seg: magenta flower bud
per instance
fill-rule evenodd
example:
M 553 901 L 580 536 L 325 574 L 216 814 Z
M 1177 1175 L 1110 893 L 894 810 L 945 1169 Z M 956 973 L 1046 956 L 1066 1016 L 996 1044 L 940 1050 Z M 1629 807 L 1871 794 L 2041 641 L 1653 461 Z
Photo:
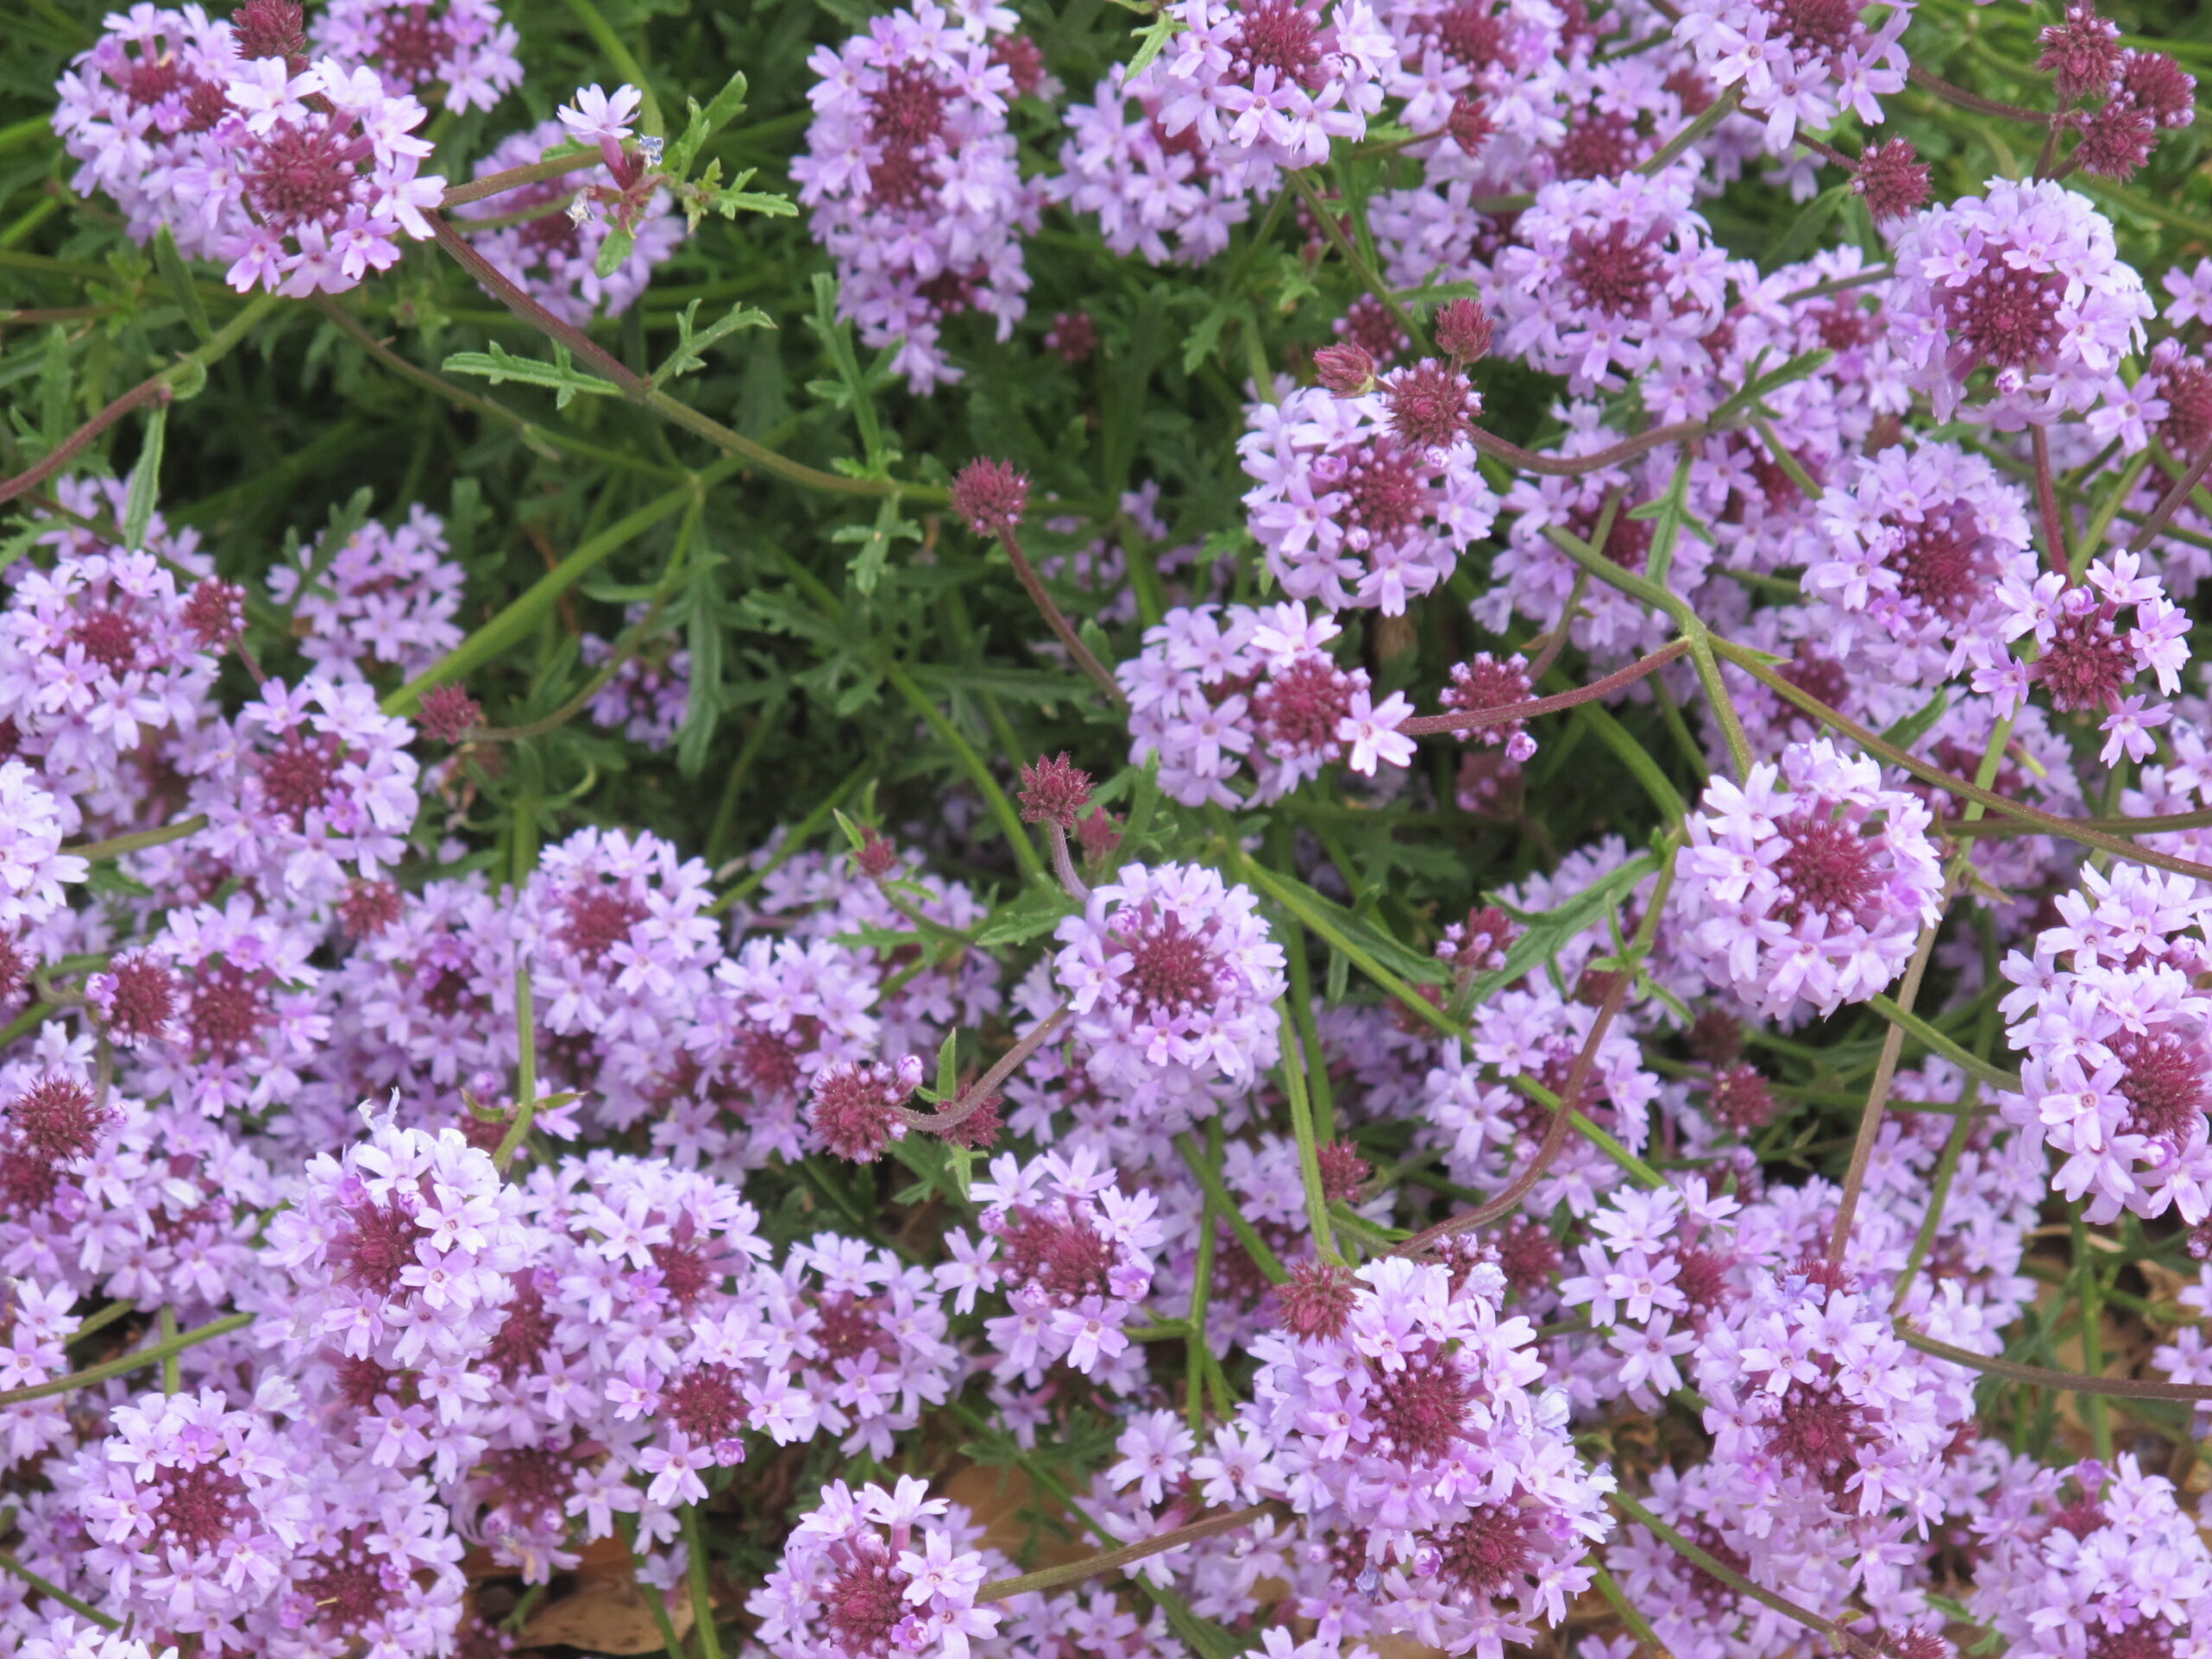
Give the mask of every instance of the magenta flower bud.
M 1346 342 L 1320 348 L 1314 353 L 1314 365 L 1319 384 L 1340 397 L 1360 396 L 1374 389 L 1376 364 L 1370 353 L 1358 344 Z
M 951 489 L 951 505 L 977 536 L 992 537 L 1009 532 L 1020 524 L 1026 509 L 1028 480 L 1008 462 L 981 457 L 970 462 L 956 479 Z
M 1462 368 L 1485 357 L 1491 348 L 1493 335 L 1492 323 L 1478 300 L 1463 298 L 1448 302 L 1437 315 L 1434 327 L 1437 346 Z

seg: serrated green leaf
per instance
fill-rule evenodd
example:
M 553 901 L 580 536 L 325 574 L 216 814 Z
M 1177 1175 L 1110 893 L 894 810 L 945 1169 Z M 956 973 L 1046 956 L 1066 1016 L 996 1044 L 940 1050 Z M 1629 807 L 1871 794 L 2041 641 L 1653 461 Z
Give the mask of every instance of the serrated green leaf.
M 447 372 L 481 377 L 495 385 L 510 381 L 553 389 L 557 408 L 565 409 L 578 393 L 621 397 L 623 390 L 614 383 L 575 369 L 567 349 L 556 345 L 554 363 L 518 356 L 493 341 L 486 353 L 461 353 L 447 356 L 441 365 Z
M 677 317 L 679 341 L 661 365 L 650 377 L 655 386 L 662 386 L 703 365 L 705 349 L 735 332 L 755 327 L 774 328 L 774 322 L 766 311 L 742 302 L 734 303 L 725 315 L 703 330 L 695 332 L 694 324 L 701 301 L 694 298 Z
M 1178 18 L 1163 13 L 1136 34 L 1141 46 L 1129 65 L 1128 78 L 1135 78 L 1153 62 L 1173 37 L 1185 30 L 1186 25 Z
M 669 146 L 664 169 L 675 180 L 689 179 L 691 162 L 709 139 L 744 111 L 747 91 L 747 77 L 742 72 L 735 73 L 703 109 L 695 99 L 687 99 L 688 119 L 683 133 Z
M 887 565 L 893 543 L 901 539 L 918 542 L 923 535 L 919 523 L 899 517 L 898 496 L 884 496 L 872 525 L 847 525 L 832 533 L 833 543 L 860 544 L 860 550 L 849 563 L 849 570 L 856 588 L 864 594 L 874 593 Z
M 158 500 L 160 474 L 165 442 L 168 404 L 157 400 L 148 411 L 142 448 L 130 477 L 122 524 L 123 546 L 134 552 L 142 550 Z

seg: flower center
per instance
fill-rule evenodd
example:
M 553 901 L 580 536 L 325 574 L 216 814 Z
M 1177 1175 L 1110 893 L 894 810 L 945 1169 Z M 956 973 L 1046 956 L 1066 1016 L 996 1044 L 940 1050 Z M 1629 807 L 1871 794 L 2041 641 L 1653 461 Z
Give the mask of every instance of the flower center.
M 1111 926 L 1115 944 L 1133 957 L 1132 966 L 1122 978 L 1127 1000 L 1145 1016 L 1179 1015 L 1207 1007 L 1221 992 L 1220 976 L 1206 934 L 1187 931 L 1179 916 L 1131 915 L 1127 911 L 1116 917 Z
M 377 49 L 383 66 L 394 78 L 412 85 L 423 85 L 435 79 L 441 65 L 452 50 L 453 35 L 444 18 L 433 21 L 428 3 L 394 9 L 385 13 Z
M 1036 1286 L 1061 1306 L 1072 1306 L 1089 1296 L 1104 1297 L 1111 1294 L 1108 1277 L 1117 1256 L 1114 1244 L 1098 1232 L 1088 1216 L 1071 1204 L 1064 1215 L 1055 1216 L 1041 1209 L 1019 1208 L 1003 1223 L 999 1236 L 1008 1276 Z
M 2027 368 L 2040 361 L 2054 345 L 2059 328 L 2058 314 L 2066 283 L 2057 272 L 2017 270 L 2005 262 L 2009 245 L 1993 239 L 1982 245 L 1982 270 L 1959 287 L 1939 289 L 1939 303 L 1969 367 Z
M 2170 1033 L 2122 1033 L 2107 1044 L 2126 1069 L 2117 1090 L 2130 1104 L 2126 1132 L 2157 1138 L 2178 1147 L 2206 1113 L 2207 1092 L 2201 1054 L 2194 1046 Z
M 880 1541 L 871 1538 L 845 1548 L 846 1562 L 823 1596 L 823 1618 L 842 1653 L 856 1656 L 885 1655 L 890 1651 L 893 1633 L 906 1615 L 902 1592 L 906 1576 L 897 1571 Z
M 264 1019 L 257 977 L 225 962 L 201 964 L 193 982 L 186 1022 L 196 1046 L 219 1061 L 234 1059 L 253 1043 Z
M 314 735 L 297 730 L 287 733 L 262 762 L 262 783 L 265 799 L 280 813 L 290 818 L 296 829 L 303 828 L 307 814 L 327 805 L 344 751 L 337 737 L 329 734 Z
M 1780 823 L 1776 827 L 1789 845 L 1772 867 L 1786 897 L 1786 904 L 1776 912 L 1780 920 L 1792 926 L 1810 912 L 1821 912 L 1839 922 L 1852 921 L 1859 907 L 1873 897 L 1878 883 L 1870 846 L 1853 826 L 1823 817 L 1808 817 Z
M 1348 709 L 1349 677 L 1319 657 L 1296 661 L 1254 690 L 1249 701 L 1256 733 L 1271 753 L 1281 757 L 1332 753 L 1337 746 L 1336 728 Z
M 1517 1588 L 1533 1560 L 1527 1519 L 1520 1510 L 1510 1506 L 1487 1505 L 1476 1509 L 1467 1519 L 1438 1535 L 1435 1541 L 1441 1556 L 1436 1574 L 1478 1595 L 1489 1595 Z
M 1977 594 L 1985 589 L 1986 571 L 1986 544 L 1974 511 L 1962 501 L 1927 512 L 1917 524 L 1884 520 L 1894 538 L 1884 562 L 1899 575 L 1900 594 L 1949 620 L 1962 616 Z
M 353 1631 L 367 1625 L 391 1605 L 394 1592 L 401 1588 L 401 1575 L 381 1557 L 369 1552 L 364 1529 L 349 1529 L 325 1552 L 313 1558 L 307 1572 L 297 1582 L 298 1593 L 315 1607 L 314 1623 L 323 1630 Z
M 349 1232 L 334 1246 L 342 1281 L 387 1300 L 400 1288 L 403 1271 L 416 1263 L 416 1243 L 422 1234 L 412 1212 L 392 1204 L 367 1200 L 345 1207 Z
M 1366 449 L 1325 459 L 1316 469 L 1316 478 L 1343 496 L 1344 503 L 1338 515 L 1358 550 L 1392 543 L 1420 520 L 1425 504 L 1424 476 L 1414 452 L 1387 437 L 1376 437 Z
M 156 1477 L 153 1504 L 156 1535 L 165 1543 L 191 1552 L 212 1551 L 237 1532 L 249 1506 L 243 1480 L 218 1463 L 207 1463 L 188 1468 L 164 1468 Z
M 1310 93 L 1319 91 L 1325 79 L 1321 68 L 1321 52 L 1313 16 L 1294 0 L 1263 0 L 1243 9 L 1230 77 L 1247 86 L 1256 85 L 1260 69 L 1272 70 L 1276 86 L 1295 86 Z
M 649 908 L 622 887 L 594 884 L 577 887 L 568 896 L 563 907 L 564 918 L 560 935 L 563 944 L 588 964 L 597 968 L 616 944 L 628 940 L 632 925 L 645 918 Z
M 1375 1373 L 1376 1391 L 1369 1402 L 1378 1423 L 1377 1447 L 1407 1463 L 1427 1464 L 1447 1455 L 1460 1433 L 1473 1392 L 1452 1357 L 1433 1345 L 1427 1351 L 1409 1357 L 1404 1369 L 1394 1374 Z
M 869 137 L 881 147 L 880 158 L 869 168 L 871 196 L 889 207 L 911 207 L 921 205 L 931 180 L 929 167 L 931 149 L 943 133 L 948 92 L 927 70 L 899 64 L 887 70 L 883 86 L 870 98 Z
M 1491 67 L 1514 67 L 1514 59 L 1507 46 L 1504 22 L 1491 13 L 1487 0 L 1462 0 L 1435 20 L 1436 38 L 1446 54 L 1459 64 L 1478 74 Z
M 2112 626 L 2115 608 L 2108 604 L 2062 614 L 2056 620 L 2053 639 L 2034 666 L 2035 677 L 2050 693 L 2057 709 L 2068 712 L 2109 707 L 2134 674 L 2133 655 Z
M 249 203 L 261 219 L 283 230 L 305 224 L 336 225 L 353 200 L 358 180 L 356 165 L 366 144 L 341 138 L 336 122 L 321 121 L 305 125 L 281 123 L 262 138 L 247 162 L 245 190 Z
M 677 1430 L 696 1446 L 710 1447 L 735 1438 L 747 1421 L 747 1409 L 742 1398 L 738 1374 L 726 1366 L 709 1363 L 687 1372 L 664 1392 L 663 1408 Z
M 1658 286 L 1661 270 L 1656 233 L 1637 237 L 1626 223 L 1615 223 L 1601 233 L 1579 228 L 1570 235 L 1566 275 L 1583 305 L 1612 317 L 1648 317 Z

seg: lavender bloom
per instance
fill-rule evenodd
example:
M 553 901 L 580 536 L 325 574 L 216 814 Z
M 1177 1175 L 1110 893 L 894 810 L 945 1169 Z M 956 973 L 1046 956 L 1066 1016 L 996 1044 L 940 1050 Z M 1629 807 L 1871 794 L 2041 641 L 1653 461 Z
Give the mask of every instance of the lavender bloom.
M 309 1161 L 298 1204 L 271 1219 L 267 1261 L 289 1281 L 285 1306 L 296 1348 L 329 1343 L 353 1357 L 406 1369 L 429 1358 L 452 1359 L 481 1351 L 497 1331 L 510 1286 L 505 1276 L 524 1264 L 531 1240 L 512 1189 L 505 1185 L 488 1155 L 450 1129 L 435 1136 L 386 1121 L 371 1121 L 370 1135 L 336 1159 L 326 1153 Z
M 442 519 L 417 504 L 397 530 L 370 522 L 334 550 L 321 537 L 302 551 L 297 566 L 278 565 L 269 573 L 269 588 L 274 601 L 291 611 L 302 653 L 333 680 L 364 679 L 373 667 L 395 668 L 402 677 L 411 680 L 460 644 L 463 634 L 453 620 L 459 610 L 464 574 L 447 558 Z
M 928 1495 L 927 1484 L 902 1475 L 892 1491 L 870 1484 L 855 1495 L 841 1479 L 823 1489 L 821 1504 L 792 1530 L 779 1565 L 747 1602 L 747 1611 L 760 1620 L 759 1637 L 772 1659 L 868 1659 L 893 1650 L 944 1655 L 945 1659 L 969 1659 L 974 1641 L 991 1637 L 1002 1616 L 996 1609 L 975 1605 L 975 1591 L 1012 1570 L 996 1551 L 982 1549 L 965 1510 Z
M 1895 336 L 1916 387 L 1928 392 L 1939 421 L 1962 406 L 2002 431 L 2053 423 L 2128 397 L 2117 369 L 2120 359 L 2142 346 L 2152 305 L 2138 274 L 2118 258 L 2111 225 L 2086 198 L 2049 179 L 2025 183 L 1991 180 L 1985 194 L 1927 209 L 1910 221 L 1896 244 Z
M 1941 874 L 1928 832 L 1932 816 L 1915 796 L 1882 786 L 1878 766 L 1871 759 L 1845 756 L 1825 739 L 1785 748 L 1780 766 L 1757 764 L 1741 786 L 1719 778 L 1710 783 L 1681 857 L 1674 904 L 1684 921 L 1687 944 L 1713 976 L 1770 1018 L 1787 1019 L 1808 1009 L 1827 1014 L 1846 1001 L 1863 1001 L 1891 982 L 1911 956 L 1918 931 L 1937 918 Z
M 456 112 L 491 109 L 523 79 L 523 67 L 516 55 L 520 38 L 491 0 L 445 0 L 435 6 L 427 0 L 335 0 L 315 19 L 310 35 L 317 52 L 351 64 L 366 64 L 378 74 L 386 92 L 395 97 L 423 93 L 442 85 L 443 106 Z
M 1063 947 L 1054 958 L 1054 974 L 1074 1005 L 1076 1035 L 1090 1047 L 1089 1070 L 1102 1084 L 1137 1095 L 1164 1086 L 1170 1094 L 1186 1094 L 1214 1076 L 1245 1081 L 1276 1059 L 1278 1017 L 1272 1004 L 1285 988 L 1282 950 L 1269 937 L 1248 888 L 1225 887 L 1218 874 L 1202 867 L 1124 866 L 1115 882 L 1093 889 L 1084 915 L 1064 919 L 1055 932 Z
M 236 65 L 225 89 L 232 109 L 212 131 L 210 147 L 177 168 L 174 184 L 206 245 L 232 263 L 226 280 L 241 293 L 257 287 L 296 297 L 343 291 L 397 263 L 400 236 L 427 239 L 431 232 L 423 211 L 438 207 L 446 181 L 417 173 L 433 146 L 411 134 L 427 113 L 412 97 L 388 94 L 375 72 L 326 57 L 296 74 L 279 59 L 252 59 Z
M 1339 0 L 1325 10 L 1307 0 L 1176 0 L 1167 12 L 1184 26 L 1160 57 L 1161 133 L 1171 139 L 1192 130 L 1205 152 L 1230 167 L 1257 161 L 1288 168 L 1313 166 L 1326 159 L 1332 139 L 1358 140 L 1382 101 L 1382 79 L 1395 64 L 1395 44 L 1364 0 Z
M 895 365 L 918 394 L 962 378 L 939 344 L 944 321 L 969 309 L 989 315 L 1002 341 L 1025 311 L 1028 283 L 1020 238 L 1036 226 L 1043 192 L 1021 180 L 1005 119 L 1013 83 L 1009 68 L 994 57 L 990 38 L 1011 24 L 1012 13 L 988 13 L 988 22 L 952 16 L 929 0 L 880 17 L 838 51 L 819 47 L 809 61 L 818 79 L 809 96 L 816 111 L 804 153 L 791 166 L 815 237 L 838 262 L 841 315 L 856 322 L 862 340 L 874 348 L 901 341 Z
M 1478 471 L 1474 449 L 1464 438 L 1433 448 L 1401 432 L 1387 393 L 1342 398 L 1323 388 L 1307 388 L 1250 407 L 1250 428 L 1237 446 L 1244 471 L 1257 482 L 1244 496 L 1249 526 L 1268 554 L 1269 568 L 1291 597 L 1336 609 L 1354 607 L 1402 615 L 1411 599 L 1429 594 L 1450 577 L 1459 556 L 1491 529 L 1497 500 Z

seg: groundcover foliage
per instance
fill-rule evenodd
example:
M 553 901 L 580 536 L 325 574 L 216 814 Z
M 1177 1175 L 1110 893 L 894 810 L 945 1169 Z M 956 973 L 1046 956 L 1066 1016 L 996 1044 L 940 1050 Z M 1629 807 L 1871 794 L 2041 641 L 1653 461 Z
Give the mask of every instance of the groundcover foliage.
M 2212 1395 L 2212 774 L 2194 613 L 2212 550 L 2212 194 L 2193 122 L 2212 29 L 2184 10 L 1835 0 L 1075 0 L 1062 8 L 625 0 L 250 0 L 234 14 L 18 0 L 0 86 L 0 1651 L 33 1656 L 751 1653 L 823 1659 L 1501 1654 L 2184 1659 L 2212 1651 L 2196 1436 Z

